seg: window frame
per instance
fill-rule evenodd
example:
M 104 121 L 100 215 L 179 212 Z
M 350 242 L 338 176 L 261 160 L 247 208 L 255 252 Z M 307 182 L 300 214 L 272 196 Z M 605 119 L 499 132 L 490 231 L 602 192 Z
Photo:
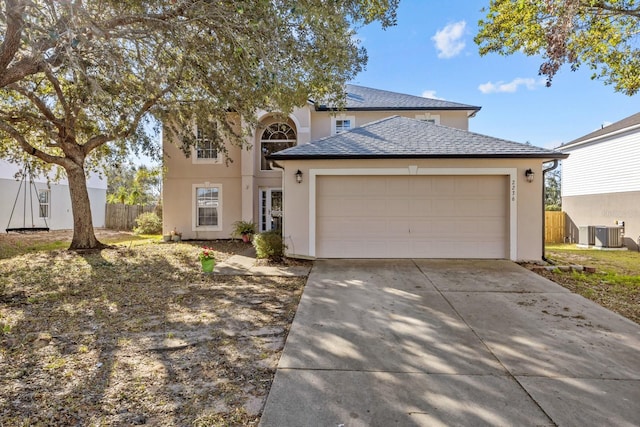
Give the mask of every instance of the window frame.
M 438 114 L 425 113 L 423 114 L 417 114 L 415 115 L 415 119 L 428 122 L 435 124 L 440 125 L 440 115 Z
M 331 124 L 331 134 L 336 135 L 343 132 L 354 129 L 356 127 L 355 120 L 355 116 L 337 115 L 339 116 L 332 117 Z M 341 122 L 350 121 L 350 127 L 346 129 L 342 128 L 343 126 L 340 127 L 343 129 L 338 130 L 338 121 L 343 121 Z
M 214 184 L 207 182 L 204 183 L 192 184 L 192 231 L 222 231 L 223 211 L 222 184 Z M 198 194 L 198 189 L 211 189 L 216 187 L 218 191 L 217 206 L 214 207 L 217 209 L 217 225 L 199 225 L 199 217 Z
M 208 143 L 213 144 L 212 139 L 203 136 L 200 127 L 196 125 L 194 129 L 195 137 L 195 145 L 191 148 L 192 154 L 191 156 L 193 164 L 222 164 L 222 159 L 220 155 L 220 150 L 216 149 L 209 148 L 199 149 L 198 146 L 201 143 Z M 203 150 L 215 150 L 216 156 L 215 158 L 211 157 L 199 157 L 199 151 Z
M 274 170 L 268 167 L 269 165 L 265 158 L 267 154 L 269 154 L 289 148 L 293 147 L 298 145 L 298 140 L 296 128 L 287 122 L 274 122 L 265 126 L 260 136 L 259 145 L 259 166 L 261 172 L 269 172 Z M 266 132 L 272 125 L 286 125 L 293 133 L 296 139 L 268 139 L 264 138 Z M 269 151 L 264 148 L 265 144 L 279 144 L 283 146 L 283 148 Z M 287 132 L 279 132 L 283 134 Z
M 51 219 L 51 189 L 39 189 L 37 194 L 38 200 L 38 217 L 42 219 Z M 48 194 L 47 195 L 47 201 L 44 203 L 42 203 L 40 195 L 44 193 Z M 42 208 L 46 206 L 46 215 L 42 215 Z

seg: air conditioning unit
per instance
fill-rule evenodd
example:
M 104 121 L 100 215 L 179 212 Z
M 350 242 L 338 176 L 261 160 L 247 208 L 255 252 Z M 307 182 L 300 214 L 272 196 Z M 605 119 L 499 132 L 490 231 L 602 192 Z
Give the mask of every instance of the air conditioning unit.
M 595 226 L 595 246 L 599 247 L 608 248 L 618 248 L 623 246 L 622 231 L 622 227 L 617 227 Z
M 588 246 L 595 246 L 595 232 L 596 226 L 579 226 L 579 239 L 578 244 Z

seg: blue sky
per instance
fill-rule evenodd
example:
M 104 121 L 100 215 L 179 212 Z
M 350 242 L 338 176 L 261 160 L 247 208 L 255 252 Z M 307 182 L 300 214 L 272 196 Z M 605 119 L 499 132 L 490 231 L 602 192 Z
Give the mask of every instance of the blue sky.
M 445 2 L 418 0 L 400 0 L 396 26 L 383 31 L 377 23 L 358 29 L 358 36 L 370 59 L 366 68 L 351 83 L 375 88 L 416 95 L 424 95 L 483 107 L 470 122 L 470 131 L 519 142 L 529 142 L 533 145 L 552 148 L 577 138 L 606 125 L 624 118 L 640 111 L 640 95 L 631 97 L 614 92 L 613 88 L 598 80 L 590 80 L 591 73 L 586 66 L 574 73 L 566 66 L 556 75 L 550 88 L 545 87 L 543 77 L 537 76 L 541 58 L 521 55 L 501 56 L 493 53 L 481 58 L 473 39 L 477 32 L 477 23 L 483 16 L 481 9 L 488 6 L 490 0 L 449 0 Z

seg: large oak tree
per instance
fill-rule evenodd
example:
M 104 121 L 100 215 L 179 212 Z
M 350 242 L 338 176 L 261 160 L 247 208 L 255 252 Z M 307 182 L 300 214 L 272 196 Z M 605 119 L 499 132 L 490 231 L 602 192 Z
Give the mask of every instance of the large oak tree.
M 508 55 L 520 52 L 530 55 L 543 55 L 543 60 L 538 73 L 547 77 L 547 85 L 551 84 L 552 79 L 563 65 L 568 64 L 573 71 L 584 64 L 593 70 L 592 78 L 602 79 L 605 83 L 613 85 L 615 90 L 631 96 L 640 91 L 640 3 L 636 0 L 491 0 L 489 8 L 484 10 L 486 16 L 479 24 L 479 32 L 475 39 L 482 55 L 492 52 Z
M 385 26 L 394 24 L 397 0 L 6 0 L 0 3 L 0 156 L 14 159 L 31 158 L 43 169 L 56 165 L 64 169 L 69 185 L 73 209 L 74 229 L 71 249 L 102 247 L 94 234 L 86 182 L 87 170 L 103 166 L 130 151 L 152 150 L 151 142 L 141 128 L 150 113 L 165 124 L 164 132 L 175 134 L 185 150 L 194 142 L 191 125 L 196 122 L 216 123 L 219 138 L 241 144 L 243 139 L 236 124 L 228 122 L 229 113 L 243 122 L 242 130 L 252 126 L 256 109 L 276 109 L 285 112 L 313 97 L 341 101 L 344 83 L 355 76 L 366 63 L 366 53 L 354 39 L 354 27 L 378 20 Z

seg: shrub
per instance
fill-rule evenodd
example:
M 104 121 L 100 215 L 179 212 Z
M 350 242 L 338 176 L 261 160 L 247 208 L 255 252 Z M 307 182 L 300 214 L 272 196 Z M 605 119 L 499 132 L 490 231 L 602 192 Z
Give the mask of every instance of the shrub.
M 283 257 L 285 246 L 281 235 L 279 231 L 267 231 L 269 232 L 260 233 L 254 236 L 253 243 L 256 250 L 256 254 L 259 259 L 268 258 L 272 260 L 278 260 Z
M 545 208 L 546 211 L 560 211 L 562 210 L 561 206 L 553 204 L 549 205 L 546 205 Z
M 135 221 L 137 225 L 133 230 L 135 234 L 157 234 L 161 233 L 162 229 L 162 221 L 155 212 L 148 212 L 142 214 L 137 217 Z

